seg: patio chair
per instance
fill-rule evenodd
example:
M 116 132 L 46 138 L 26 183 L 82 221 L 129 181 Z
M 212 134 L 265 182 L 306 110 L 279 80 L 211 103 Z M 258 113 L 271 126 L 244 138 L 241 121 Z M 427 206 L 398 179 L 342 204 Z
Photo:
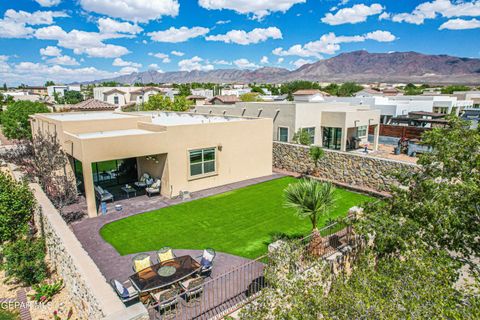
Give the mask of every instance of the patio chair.
M 121 282 L 115 279 L 110 279 L 110 283 L 112 287 L 122 301 L 122 302 L 126 304 L 133 301 L 138 299 L 139 297 L 139 293 L 134 288 L 131 284 L 130 281 Z
M 193 277 L 191 278 L 186 280 L 182 282 L 180 282 L 180 286 L 184 292 L 182 296 L 187 303 L 194 301 L 198 301 L 201 296 L 204 290 L 204 286 L 203 285 L 205 281 L 204 278 L 200 277 Z
M 150 182 L 151 178 L 149 174 L 148 173 L 145 173 L 140 177 L 139 181 L 135 182 L 134 185 L 139 188 L 145 188 L 149 185 L 148 182 Z
M 176 257 L 171 247 L 164 247 L 157 251 L 157 255 L 158 263 L 161 263 L 169 260 L 173 260 Z
M 178 303 L 178 296 L 180 292 L 179 288 L 173 284 L 171 287 L 165 288 L 160 291 L 154 293 L 150 292 L 150 296 L 152 301 L 151 306 L 158 310 L 159 314 L 163 315 L 163 317 L 160 317 L 161 319 L 166 316 L 170 313 L 172 313 Z
M 154 183 L 145 189 L 148 196 L 150 197 L 155 194 L 160 194 L 161 182 L 161 180 L 160 179 L 156 179 Z
M 97 185 L 94 187 L 96 196 L 100 202 L 112 201 L 113 203 L 114 199 L 114 196 L 107 190 Z
M 135 255 L 132 259 L 132 266 L 133 270 L 137 273 L 151 266 L 153 264 L 149 255 L 145 253 Z
M 201 263 L 200 275 L 204 276 L 205 277 L 209 277 L 211 274 L 213 267 L 213 262 L 215 258 L 216 254 L 215 250 L 211 248 L 208 248 L 203 251 L 203 255 L 198 257 L 199 258 L 201 257 L 201 260 L 200 265 Z

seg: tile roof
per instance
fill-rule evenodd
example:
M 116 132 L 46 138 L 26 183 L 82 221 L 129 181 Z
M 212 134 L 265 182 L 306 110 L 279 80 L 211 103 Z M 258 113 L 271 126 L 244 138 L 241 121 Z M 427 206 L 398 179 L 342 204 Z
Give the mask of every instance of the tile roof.
M 209 100 L 212 101 L 216 99 L 221 100 L 219 101 L 226 103 L 228 102 L 233 103 L 242 101 L 236 96 L 234 95 L 219 95 L 221 96 L 216 96 Z
M 90 99 L 83 101 L 74 105 L 70 105 L 69 108 L 72 111 L 95 111 L 114 110 L 119 107 L 118 106 L 106 102 L 100 101 L 93 99 Z

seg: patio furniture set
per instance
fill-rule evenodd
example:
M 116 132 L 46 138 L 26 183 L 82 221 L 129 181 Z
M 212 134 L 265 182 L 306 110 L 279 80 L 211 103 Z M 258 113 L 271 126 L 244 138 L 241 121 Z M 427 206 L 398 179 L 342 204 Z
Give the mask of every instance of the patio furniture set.
M 157 179 L 152 178 L 148 173 L 144 173 L 138 181 L 134 183 L 135 188 L 128 184 L 121 187 L 122 191 L 128 199 L 132 195 L 136 197 L 138 190 L 145 190 L 145 193 L 150 197 L 156 194 L 160 194 L 161 183 L 161 179 L 157 178 Z M 104 188 L 99 185 L 94 186 L 96 197 L 101 202 L 107 202 L 109 201 L 114 202 L 114 196 L 111 192 Z
M 161 249 L 157 253 L 157 263 L 153 264 L 149 255 L 145 253 L 139 254 L 132 258 L 132 267 L 134 272 L 124 284 L 115 279 L 111 280 L 111 285 L 124 303 L 139 300 L 149 307 L 155 308 L 158 312 L 163 313 L 173 310 L 181 301 L 187 305 L 197 302 L 203 294 L 205 278 L 210 277 L 213 267 L 213 263 L 216 253 L 214 249 L 205 249 L 201 256 L 194 258 L 188 255 L 177 257 L 169 246 Z

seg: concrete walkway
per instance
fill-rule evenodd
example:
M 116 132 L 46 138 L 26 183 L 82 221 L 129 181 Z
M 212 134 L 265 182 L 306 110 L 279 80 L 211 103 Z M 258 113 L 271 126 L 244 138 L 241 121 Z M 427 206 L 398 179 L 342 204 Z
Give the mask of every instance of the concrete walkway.
M 129 276 L 133 274 L 131 259 L 133 255 L 122 256 L 108 243 L 104 241 L 99 232 L 104 225 L 133 215 L 158 209 L 184 202 L 203 198 L 248 186 L 280 178 L 286 175 L 276 173 L 269 176 L 243 181 L 223 186 L 213 188 L 193 193 L 191 199 L 182 201 L 181 199 L 169 199 L 159 196 L 150 198 L 144 196 L 117 201 L 112 204 L 109 204 L 107 214 L 99 217 L 85 219 L 71 225 L 72 230 L 84 248 L 93 260 L 107 280 L 114 278 L 123 281 L 127 280 Z M 250 261 L 244 258 L 224 253 L 217 253 L 215 260 L 215 266 L 212 275 L 213 278 Z M 174 248 L 177 256 L 189 254 L 193 257 L 201 255 L 201 251 L 189 250 L 186 248 Z M 124 209 L 119 212 L 115 211 L 114 205 L 121 204 Z M 152 257 L 154 262 L 156 261 L 154 252 L 148 252 Z

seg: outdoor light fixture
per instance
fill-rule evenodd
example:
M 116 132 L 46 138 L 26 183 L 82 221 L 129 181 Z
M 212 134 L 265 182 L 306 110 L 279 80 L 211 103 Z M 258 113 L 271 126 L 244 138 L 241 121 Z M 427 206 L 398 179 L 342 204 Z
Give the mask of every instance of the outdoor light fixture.
M 144 158 L 148 161 L 154 161 L 157 165 L 159 162 L 159 160 L 155 157 L 157 156 L 153 157 L 155 156 L 147 156 Z
M 359 120 L 355 120 L 354 122 L 354 126 L 357 127 L 357 123 L 361 121 Z
M 222 151 L 223 149 L 222 143 L 221 145 L 220 143 L 217 147 L 219 151 Z

